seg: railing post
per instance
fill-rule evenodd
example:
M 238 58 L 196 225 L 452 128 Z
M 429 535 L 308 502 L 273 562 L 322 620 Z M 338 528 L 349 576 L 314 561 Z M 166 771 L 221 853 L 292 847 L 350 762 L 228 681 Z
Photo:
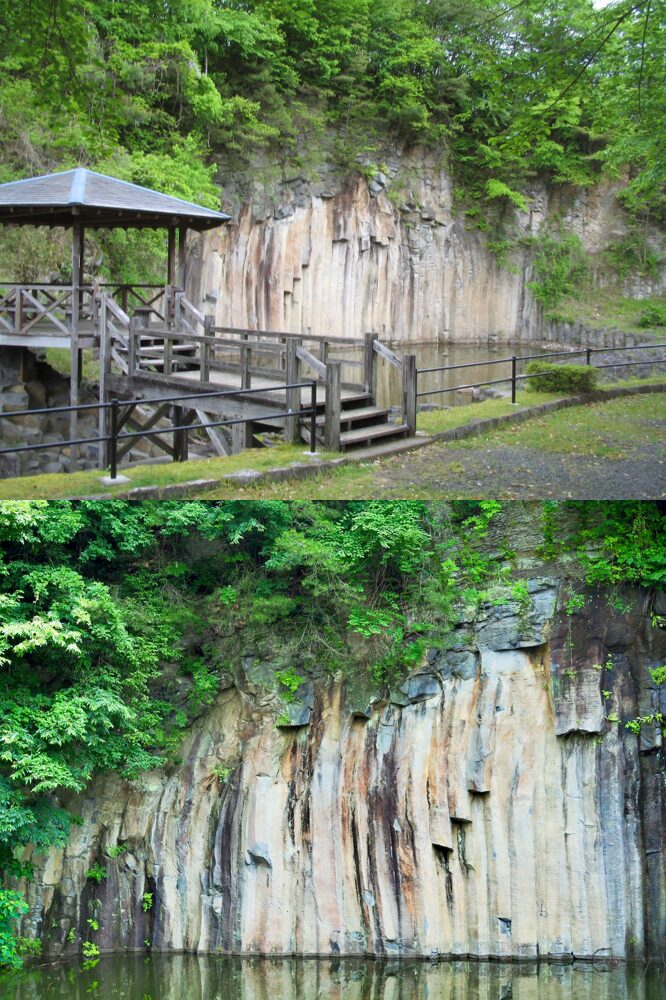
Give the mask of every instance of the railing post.
M 317 381 L 313 380 L 311 384 L 310 407 L 310 454 L 316 454 L 316 430 L 317 408 Z
M 15 293 L 15 331 L 18 335 L 21 331 L 23 323 L 23 301 L 22 288 L 17 285 Z
M 201 344 L 201 351 L 200 374 L 201 381 L 205 382 L 209 381 L 210 375 L 210 360 L 211 346 L 207 341 Z M 204 337 L 214 337 L 214 327 L 215 317 L 212 315 L 206 315 L 204 318 Z
M 340 451 L 341 389 L 341 361 L 328 362 L 326 370 L 325 426 L 325 448 L 330 451 Z
M 174 430 L 173 435 L 174 461 L 179 462 L 187 461 L 188 455 L 188 433 L 186 428 L 182 429 Z M 184 407 L 175 404 L 172 408 L 172 425 L 176 428 L 182 427 L 184 423 Z
M 376 353 L 374 349 L 374 341 L 378 339 L 377 333 L 366 333 L 364 338 L 365 342 L 364 347 L 364 381 L 365 391 L 371 394 L 374 402 L 376 398 Z
M 110 333 L 108 323 L 107 300 L 107 292 L 102 292 L 100 296 L 99 309 L 100 339 L 99 380 L 99 399 L 102 404 L 107 401 L 107 384 L 111 371 Z M 107 407 L 101 406 L 99 411 L 98 430 L 100 441 L 98 456 L 98 464 L 100 469 L 104 469 L 108 466 L 109 442 L 103 439 L 108 435 L 109 418 Z
M 109 450 L 111 479 L 117 479 L 117 449 L 118 443 L 117 439 L 119 422 L 119 404 L 118 400 L 114 398 L 111 402 L 111 424 L 110 431 L 111 439 L 109 443 Z
M 163 352 L 163 375 L 171 375 L 173 371 L 173 341 L 169 335 L 170 331 L 167 331 L 167 336 L 164 337 L 163 341 L 164 345 Z
M 403 355 L 402 378 L 403 410 L 403 423 L 407 425 L 409 436 L 414 436 L 416 429 L 417 395 L 417 378 L 416 355 Z
M 298 444 L 300 438 L 299 419 L 298 412 L 301 406 L 301 389 L 288 389 L 286 391 L 286 410 L 295 415 L 286 417 L 285 428 L 285 438 L 287 444 Z M 300 338 L 289 337 L 286 344 L 286 385 L 292 385 L 299 382 L 300 364 L 296 351 L 301 342 Z
M 512 369 L 511 378 L 511 400 L 512 404 L 516 404 L 516 389 L 517 357 L 512 355 L 511 362 Z
M 591 358 L 592 350 L 588 347 L 586 350 L 586 365 L 589 366 L 591 365 Z
M 135 374 L 137 366 L 137 340 L 138 334 L 137 329 L 138 321 L 136 316 L 132 316 L 129 323 L 128 340 L 128 375 L 130 378 Z

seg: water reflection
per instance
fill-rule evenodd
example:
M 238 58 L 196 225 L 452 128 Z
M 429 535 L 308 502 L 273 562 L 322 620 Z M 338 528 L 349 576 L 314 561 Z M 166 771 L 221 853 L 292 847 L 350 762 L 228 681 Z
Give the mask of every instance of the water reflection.
M 450 344 L 425 343 L 419 344 L 398 344 L 392 345 L 398 353 L 416 353 L 418 369 L 455 365 L 471 365 L 475 366 L 451 372 L 426 373 L 419 375 L 418 391 L 423 392 L 432 389 L 490 380 L 511 378 L 511 365 L 504 360 L 514 354 L 519 355 L 540 354 L 552 350 L 548 344 L 512 344 L 504 342 L 498 345 Z M 379 356 L 376 360 L 377 372 L 377 404 L 383 407 L 401 406 L 401 372 Z M 419 403 L 432 403 L 438 406 L 448 406 L 471 402 L 468 393 L 448 392 L 420 398 Z M 362 350 L 336 345 L 336 350 L 330 350 L 329 359 L 344 358 L 360 363 L 363 356 Z M 363 378 L 360 366 L 342 366 L 342 378 L 344 382 L 357 383 Z M 509 391 L 509 383 L 495 387 Z M 479 364 L 490 360 L 491 364 Z
M 528 1000 L 661 1000 L 666 994 L 666 970 L 662 967 L 623 967 L 608 969 L 598 965 L 558 965 L 536 964 L 389 962 L 383 960 L 245 959 L 206 956 L 178 955 L 170 956 L 119 956 L 103 958 L 93 970 L 81 971 L 79 966 L 62 963 L 25 972 L 0 980 L 1 1000 L 65 1000 L 109 1000 L 122 997 L 134 1000 L 341 1000 Z

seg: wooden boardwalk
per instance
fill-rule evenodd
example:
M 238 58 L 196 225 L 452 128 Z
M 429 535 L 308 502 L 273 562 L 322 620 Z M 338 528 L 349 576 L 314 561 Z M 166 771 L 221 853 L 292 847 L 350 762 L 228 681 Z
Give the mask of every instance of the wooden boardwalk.
M 333 451 L 364 447 L 378 439 L 389 440 L 415 434 L 415 369 L 371 333 L 358 340 L 284 332 L 217 327 L 177 290 L 169 286 L 82 286 L 77 289 L 56 285 L 26 286 L 0 286 L 0 347 L 40 350 L 50 347 L 70 349 L 72 380 L 79 381 L 83 350 L 91 350 L 99 362 L 99 400 L 143 400 L 128 419 L 133 427 L 149 431 L 174 410 L 162 402 L 166 396 L 196 395 L 200 398 L 175 404 L 188 423 L 217 419 L 239 420 L 229 434 L 208 432 L 219 454 L 254 446 L 261 431 L 282 432 L 289 443 L 311 442 L 311 401 L 314 382 L 317 444 Z M 379 363 L 389 363 L 403 372 L 403 420 L 393 423 L 388 410 L 376 406 L 376 368 Z M 100 437 L 109 434 L 109 410 L 100 410 Z M 76 414 L 72 414 L 70 436 L 76 438 Z M 173 455 L 176 446 L 164 444 L 164 449 Z M 131 317 L 126 307 L 131 300 L 135 308 Z

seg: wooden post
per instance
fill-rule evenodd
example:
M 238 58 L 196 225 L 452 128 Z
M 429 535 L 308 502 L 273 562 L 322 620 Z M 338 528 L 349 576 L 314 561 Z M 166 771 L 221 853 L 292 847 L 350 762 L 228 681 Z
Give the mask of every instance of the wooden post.
M 17 286 L 15 296 L 15 331 L 18 335 L 21 331 L 23 323 L 23 291 L 21 286 Z
M 253 422 L 250 420 L 240 423 L 232 424 L 231 429 L 232 454 L 237 454 L 252 447 L 253 441 Z
M 131 379 L 135 375 L 137 368 L 137 356 L 138 320 L 136 316 L 132 316 L 130 319 L 128 337 L 128 375 Z
M 70 405 L 74 407 L 79 403 L 80 369 L 79 334 L 81 259 L 82 228 L 79 220 L 75 215 L 72 230 L 72 249 L 71 274 L 72 288 L 71 311 L 70 362 Z M 70 412 L 69 432 L 71 440 L 77 439 L 78 433 L 78 412 L 74 410 Z M 69 471 L 75 471 L 78 458 L 78 449 L 77 445 L 71 445 Z
M 210 380 L 210 361 L 212 345 L 205 341 L 201 346 L 201 351 L 200 374 L 201 381 L 206 382 Z M 213 315 L 206 315 L 204 318 L 204 337 L 214 337 L 214 321 L 215 319 Z
M 107 385 L 111 370 L 110 334 L 108 323 L 107 300 L 107 292 L 101 292 L 99 314 L 100 331 L 99 388 L 99 402 L 105 404 L 108 400 L 108 392 Z M 108 408 L 104 407 L 99 409 L 99 418 L 98 423 L 100 439 L 106 437 L 109 432 L 109 415 Z M 106 469 L 109 463 L 109 442 L 100 440 L 98 456 L 98 465 L 100 469 Z
M 186 253 L 187 225 L 181 224 L 178 229 L 178 285 L 181 291 L 184 291 L 185 285 Z
M 179 462 L 187 461 L 188 455 L 188 433 L 187 428 L 173 431 L 173 437 L 174 461 Z M 185 411 L 183 407 L 179 405 L 173 405 L 171 414 L 172 426 L 177 427 L 183 427 L 185 420 Z
M 172 286 L 175 280 L 176 248 L 176 229 L 173 225 L 168 227 L 168 244 L 167 267 L 167 285 Z
M 340 451 L 341 389 L 341 362 L 337 361 L 327 363 L 326 375 L 325 422 L 325 448 L 330 451 Z
M 169 336 L 165 336 L 163 340 L 163 375 L 171 375 L 173 370 L 173 342 Z
M 416 433 L 417 379 L 416 355 L 403 355 L 402 378 L 402 397 L 403 423 L 407 425 L 410 437 Z
M 373 402 L 376 402 L 376 376 L 377 372 L 376 365 L 376 353 L 374 349 L 374 341 L 378 339 L 377 333 L 365 333 L 364 356 L 364 381 L 365 391 L 372 395 Z
M 296 351 L 301 342 L 300 338 L 288 337 L 286 344 L 286 384 L 290 385 L 299 382 L 300 364 Z M 295 416 L 286 417 L 285 426 L 285 440 L 287 444 L 298 444 L 300 437 L 299 418 Z M 301 389 L 286 389 L 286 410 L 294 412 L 299 411 L 301 402 Z

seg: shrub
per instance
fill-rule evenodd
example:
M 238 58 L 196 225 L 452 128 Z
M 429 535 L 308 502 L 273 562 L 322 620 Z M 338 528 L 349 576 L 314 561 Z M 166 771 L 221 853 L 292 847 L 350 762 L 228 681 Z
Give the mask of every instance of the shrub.
M 99 885 L 107 876 L 107 869 L 95 862 L 86 873 L 86 878 L 97 883 Z
M 650 328 L 662 326 L 666 326 L 666 305 L 654 304 L 643 310 L 639 319 L 638 324 L 639 328 Z
M 529 361 L 525 368 L 525 373 L 536 377 L 526 379 L 526 386 L 529 391 L 585 393 L 593 391 L 597 384 L 598 372 L 593 366 L 579 365 L 555 364 L 537 360 Z

